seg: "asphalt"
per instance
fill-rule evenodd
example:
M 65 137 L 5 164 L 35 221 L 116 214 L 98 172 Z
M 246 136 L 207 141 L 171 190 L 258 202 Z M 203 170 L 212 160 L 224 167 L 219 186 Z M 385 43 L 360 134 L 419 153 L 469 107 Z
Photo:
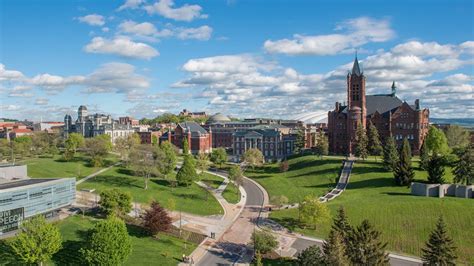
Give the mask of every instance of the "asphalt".
M 210 251 L 199 261 L 198 265 L 216 265 L 220 266 L 227 265 L 233 265 L 240 257 L 242 253 L 249 252 L 249 247 L 244 245 L 226 242 L 218 242 L 215 249 Z M 244 179 L 242 186 L 245 190 L 247 194 L 245 208 L 255 210 L 256 207 L 262 207 L 264 200 L 264 196 L 262 191 L 252 182 L 248 180 Z M 242 215 L 237 219 L 248 219 Z

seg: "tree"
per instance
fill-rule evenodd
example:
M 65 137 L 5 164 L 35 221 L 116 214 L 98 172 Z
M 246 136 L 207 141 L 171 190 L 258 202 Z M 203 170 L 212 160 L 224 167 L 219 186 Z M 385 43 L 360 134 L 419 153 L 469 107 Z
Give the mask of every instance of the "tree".
M 391 135 L 386 141 L 383 154 L 384 155 L 383 160 L 383 165 L 386 171 L 394 171 L 397 165 L 399 160 L 399 156 L 396 145 L 395 140 Z
M 176 167 L 176 160 L 177 162 L 175 147 L 168 141 L 163 141 L 159 146 L 162 151 L 163 151 L 165 155 L 161 162 L 162 167 L 160 170 L 163 175 L 167 175 L 171 173 Z
M 365 128 L 361 125 L 363 124 L 359 124 L 356 131 L 356 138 L 355 155 L 360 158 L 364 160 L 368 157 L 368 149 L 367 151 L 368 140 Z
M 348 259 L 346 255 L 345 241 L 338 231 L 331 230 L 327 239 L 323 244 L 324 260 L 326 265 L 343 266 L 348 265 Z
M 296 133 L 296 138 L 294 146 L 294 151 L 295 153 L 299 153 L 304 149 L 305 145 L 305 133 L 303 129 L 298 129 Z
M 401 185 L 409 185 L 412 181 L 415 175 L 414 171 L 412 167 L 411 158 L 411 151 L 409 143 L 406 137 L 403 141 L 402 150 L 401 148 L 400 158 L 398 162 L 396 167 L 393 172 L 396 184 Z
M 459 159 L 455 162 L 453 170 L 454 178 L 455 183 L 461 183 L 467 185 L 471 185 L 474 179 L 474 146 L 470 145 L 469 147 L 462 149 L 458 150 L 458 155 Z
M 252 167 L 253 170 L 255 167 L 256 166 L 260 166 L 263 164 L 264 160 L 263 154 L 262 153 L 259 149 L 255 148 L 250 148 L 252 149 L 248 149 L 243 155 L 243 161 Z
M 77 151 L 77 149 L 83 147 L 85 143 L 85 139 L 84 138 L 81 134 L 75 133 L 71 133 L 67 135 L 69 136 L 65 142 L 65 146 L 64 157 L 67 160 L 71 160 L 75 155 Z
M 338 212 L 336 216 L 333 220 L 333 224 L 331 230 L 336 232 L 343 238 L 344 242 L 345 242 L 347 246 L 349 242 L 348 236 L 352 230 L 352 228 L 349 223 L 346 216 L 345 209 L 341 206 L 338 210 Z
M 278 195 L 280 196 L 273 196 L 270 198 L 270 202 L 275 205 L 278 206 L 282 206 L 288 204 L 289 200 L 286 196 L 282 195 Z
M 106 219 L 97 222 L 92 230 L 90 230 L 88 238 L 86 242 L 88 245 L 80 250 L 84 258 L 89 265 L 111 265 L 109 266 L 121 265 L 129 256 L 132 250 L 131 240 L 128 234 L 125 223 L 120 219 L 114 216 L 111 216 Z
M 103 165 L 103 160 L 106 155 L 111 151 L 112 147 L 110 136 L 106 134 L 101 134 L 103 135 L 99 135 L 92 138 L 88 138 L 85 142 L 85 151 L 88 156 L 89 156 L 94 167 L 99 167 Z
M 115 215 L 122 216 L 128 214 L 132 209 L 132 197 L 130 193 L 114 188 L 112 189 L 105 190 L 100 193 L 100 199 L 99 204 L 102 211 L 108 215 Z
M 463 148 L 467 147 L 470 143 L 470 135 L 469 131 L 462 127 L 457 125 L 449 125 L 445 133 L 449 147 L 454 150 L 455 149 Z
M 284 159 L 286 160 L 281 161 L 279 167 L 280 172 L 287 172 L 289 169 L 289 165 L 288 160 Z
M 378 130 L 377 129 L 372 122 L 371 120 L 369 123 L 368 135 L 369 151 L 370 155 L 375 156 L 375 157 L 377 161 L 377 156 L 379 156 L 382 154 L 383 150 L 380 139 Z
M 350 243 L 348 247 L 347 254 L 352 263 L 356 265 L 388 265 L 389 261 L 388 255 L 385 251 L 387 243 L 383 243 L 380 239 L 381 233 L 373 228 L 367 219 L 362 222 L 362 223 L 353 230 L 351 232 L 349 236 Z
M 171 218 L 163 207 L 157 202 L 153 201 L 150 208 L 145 213 L 143 220 L 143 225 L 153 236 L 160 232 L 168 231 L 171 227 L 172 222 Z
M 140 145 L 141 141 L 139 135 L 136 133 L 132 134 L 130 134 L 126 136 L 118 138 L 115 140 L 115 144 L 114 149 L 120 153 L 121 159 L 127 162 L 128 162 L 130 152 L 136 147 Z
M 29 155 L 31 151 L 32 142 L 31 137 L 27 136 L 18 136 L 20 137 L 16 137 L 12 142 L 13 146 L 13 149 L 15 156 L 20 156 L 18 157 L 22 158 Z
M 49 224 L 41 214 L 28 220 L 24 221 L 17 236 L 7 242 L 15 254 L 19 258 L 26 264 L 30 264 L 32 263 L 41 265 L 45 262 L 51 259 L 52 256 L 61 249 L 62 245 L 61 235 L 57 227 L 50 223 Z
M 179 170 L 176 176 L 176 179 L 179 185 L 190 186 L 196 178 L 197 174 L 195 170 L 193 159 L 191 155 L 187 155 L 184 157 L 184 161 L 182 166 Z
M 426 144 L 428 149 L 431 154 L 446 155 L 450 153 L 451 151 L 448 145 L 448 142 L 446 137 L 442 130 L 440 130 L 433 126 L 431 126 L 425 139 Z
M 130 162 L 132 169 L 136 175 L 144 177 L 144 190 L 148 189 L 148 181 L 152 174 L 158 175 L 160 167 L 156 164 L 161 160 L 155 160 L 157 155 L 152 149 L 154 148 L 150 147 L 142 146 L 143 147 L 133 149 L 130 153 Z
M 419 167 L 424 170 L 428 170 L 428 165 L 430 160 L 429 151 L 426 144 L 426 141 L 424 141 L 421 147 L 420 154 L 420 160 Z
M 428 181 L 433 184 L 442 184 L 445 182 L 444 177 L 445 170 L 444 167 L 444 158 L 440 155 L 435 154 L 430 157 L 427 172 L 428 170 Z
M 217 149 L 213 149 L 211 155 L 211 160 L 212 162 L 220 167 L 222 167 L 222 164 L 226 162 L 227 162 L 227 154 L 224 148 L 215 148 Z
M 436 227 L 431 233 L 429 239 L 426 243 L 424 248 L 422 248 L 422 259 L 425 265 L 456 265 L 456 248 L 453 240 L 449 236 L 446 229 L 446 226 L 442 217 L 440 216 L 437 222 Z
M 325 260 L 323 254 L 322 254 L 320 249 L 316 244 L 305 249 L 298 255 L 297 260 L 297 265 L 302 266 L 308 266 L 325 265 Z
M 229 170 L 228 175 L 229 179 L 235 182 L 237 180 L 241 179 L 243 176 L 240 166 L 236 165 L 232 165 Z
M 329 153 L 329 145 L 327 137 L 323 134 L 321 134 L 316 145 L 316 154 L 322 158 L 323 155 L 328 155 Z
M 271 232 L 264 230 L 260 231 L 254 231 L 251 237 L 251 239 L 254 245 L 254 248 L 256 252 L 260 252 L 261 254 L 265 254 L 271 251 L 278 246 L 278 242 L 276 238 Z
M 199 169 L 202 176 L 206 170 L 207 171 L 208 170 L 210 165 L 209 156 L 205 153 L 199 153 L 197 157 L 196 164 L 196 168 Z
M 311 195 L 307 195 L 304 199 L 299 205 L 299 209 L 301 220 L 304 224 L 311 225 L 315 230 L 318 224 L 322 223 L 330 218 L 330 213 L 326 205 L 322 204 L 317 198 Z
M 152 135 L 152 145 L 154 146 L 158 144 L 158 137 L 156 135 Z
M 189 145 L 188 141 L 186 137 L 184 137 L 183 140 L 182 144 L 183 148 L 182 147 L 182 152 L 184 155 L 188 155 L 190 153 L 189 149 Z

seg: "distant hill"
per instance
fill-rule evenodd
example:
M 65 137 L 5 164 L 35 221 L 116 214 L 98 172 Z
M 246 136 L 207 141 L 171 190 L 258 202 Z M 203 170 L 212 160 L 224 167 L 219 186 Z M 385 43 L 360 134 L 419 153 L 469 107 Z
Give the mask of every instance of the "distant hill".
M 450 124 L 457 125 L 469 128 L 474 129 L 474 118 L 430 118 L 430 123 L 441 124 Z

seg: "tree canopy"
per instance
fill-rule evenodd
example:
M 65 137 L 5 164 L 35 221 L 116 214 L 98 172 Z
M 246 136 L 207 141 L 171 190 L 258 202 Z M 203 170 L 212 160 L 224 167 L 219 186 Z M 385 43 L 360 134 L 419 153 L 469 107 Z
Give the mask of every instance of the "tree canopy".
M 110 214 L 121 216 L 125 215 L 131 211 L 132 207 L 132 197 L 130 193 L 114 188 L 112 189 L 105 190 L 100 193 L 100 199 L 99 204 L 102 211 L 108 215 L 112 215 Z
M 179 185 L 186 186 L 187 186 L 191 185 L 193 181 L 197 178 L 197 174 L 195 168 L 195 164 L 193 159 L 191 155 L 187 155 L 184 157 L 184 161 L 182 166 L 179 170 L 176 176 L 176 179 Z
M 220 167 L 226 162 L 227 162 L 227 154 L 224 148 L 216 148 L 212 150 L 211 156 L 210 158 L 212 162 Z
M 262 153 L 259 149 L 255 148 L 250 148 L 252 149 L 248 149 L 243 155 L 243 161 L 249 165 L 253 168 L 257 166 L 259 166 L 263 165 L 264 161 L 264 157 Z
M 443 131 L 433 126 L 431 126 L 425 139 L 426 145 L 428 149 L 431 154 L 445 155 L 450 154 L 451 150 L 448 145 L 448 141 Z
M 415 175 L 412 165 L 411 158 L 412 158 L 410 145 L 407 139 L 405 138 L 403 142 L 402 148 L 400 153 L 400 157 L 396 166 L 393 173 L 394 174 L 395 182 L 399 185 L 409 185 L 412 181 Z

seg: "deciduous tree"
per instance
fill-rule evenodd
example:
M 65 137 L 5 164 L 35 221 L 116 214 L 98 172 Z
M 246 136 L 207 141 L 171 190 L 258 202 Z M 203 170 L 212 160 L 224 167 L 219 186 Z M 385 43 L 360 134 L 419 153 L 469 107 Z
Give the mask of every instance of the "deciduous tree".
M 254 231 L 251 237 L 252 242 L 254 245 L 255 251 L 257 251 L 261 253 L 261 254 L 265 254 L 271 251 L 278 246 L 278 242 L 276 238 L 271 232 L 264 230 L 260 231 Z
M 159 175 L 160 168 L 158 164 L 162 160 L 156 160 L 158 155 L 153 151 L 153 147 L 142 146 L 134 149 L 130 152 L 130 163 L 131 167 L 135 174 L 144 178 L 144 190 L 148 189 L 148 181 L 152 175 Z
M 426 144 L 430 154 L 445 155 L 450 154 L 451 150 L 448 145 L 448 142 L 446 137 L 442 130 L 435 128 L 437 127 L 431 126 L 425 139 Z
M 165 155 L 161 162 L 161 172 L 163 175 L 167 175 L 171 173 L 176 167 L 176 160 L 177 162 L 176 155 L 176 151 L 175 146 L 174 146 L 168 141 L 164 141 L 160 144 L 160 148 L 164 153 Z
M 227 162 L 227 154 L 224 148 L 215 148 L 217 149 L 213 149 L 211 155 L 211 160 L 212 162 L 220 167 L 226 162 Z
M 280 172 L 287 172 L 289 169 L 289 165 L 288 160 L 284 159 L 286 160 L 281 161 L 279 167 Z
M 61 249 L 62 245 L 61 235 L 57 227 L 50 223 L 48 223 L 42 215 L 39 215 L 23 222 L 21 226 L 20 233 L 14 238 L 7 242 L 17 256 L 26 264 L 36 264 L 43 265 L 43 263 L 51 259 L 52 256 Z
M 243 155 L 243 158 L 242 158 L 244 162 L 252 167 L 253 170 L 256 166 L 260 166 L 263 165 L 264 161 L 264 158 L 262 153 L 259 149 L 255 148 L 250 148 L 252 149 L 248 149 Z
M 103 135 L 99 135 L 92 138 L 88 138 L 85 142 L 85 151 L 86 153 L 90 158 L 92 165 L 96 167 L 99 167 L 103 165 L 103 160 L 107 154 L 111 151 L 112 147 L 110 136 L 106 134 L 101 134 Z
M 446 229 L 446 226 L 442 217 L 440 216 L 437 222 L 436 227 L 431 233 L 429 239 L 426 243 L 424 248 L 422 248 L 422 259 L 425 265 L 456 265 L 456 248 L 453 240 L 449 236 Z
M 446 130 L 445 134 L 447 139 L 448 145 L 453 150 L 467 147 L 470 143 L 470 135 L 469 131 L 462 127 L 457 125 L 450 125 Z
M 122 216 L 128 214 L 132 209 L 132 197 L 130 193 L 114 188 L 112 189 L 105 190 L 100 193 L 100 199 L 99 204 L 102 211 L 108 215 L 115 215 Z
M 64 156 L 65 160 L 70 160 L 76 155 L 77 149 L 83 147 L 85 143 L 85 139 L 84 138 L 81 134 L 75 133 L 70 133 L 68 136 L 67 140 L 65 142 L 65 147 Z
M 90 232 L 87 241 L 87 246 L 81 250 L 85 260 L 90 265 L 105 265 L 109 266 L 122 265 L 131 253 L 132 249 L 132 243 L 125 224 L 122 220 L 114 216 L 110 216 L 106 220 L 102 220 L 96 223 L 94 227 Z
M 171 227 L 172 222 L 171 218 L 163 207 L 157 202 L 153 201 L 151 205 L 150 209 L 146 210 L 145 214 L 143 218 L 143 225 L 151 234 L 155 235 L 160 232 L 168 231 Z
M 295 153 L 299 153 L 304 149 L 305 145 L 305 134 L 303 129 L 298 129 L 296 135 L 296 140 L 294 146 L 294 151 Z
M 399 185 L 409 185 L 412 181 L 415 175 L 414 171 L 412 167 L 411 158 L 411 151 L 409 143 L 406 137 L 403 141 L 403 143 L 402 148 L 400 154 L 400 158 L 395 169 L 394 170 L 393 175 L 394 173 L 395 182 Z
M 209 160 L 209 156 L 205 153 L 199 153 L 197 157 L 196 163 L 196 167 L 200 172 L 201 175 L 203 175 L 205 171 L 207 171 L 209 168 L 211 163 Z
M 322 156 L 330 154 L 329 153 L 329 145 L 327 137 L 323 134 L 321 134 L 318 138 L 318 140 L 316 146 L 316 154 L 322 158 Z
M 311 195 L 307 195 L 304 199 L 299 205 L 299 209 L 301 221 L 307 225 L 311 225 L 315 230 L 319 224 L 325 221 L 330 218 L 330 213 L 326 205 L 322 204 L 318 199 L 318 198 Z
M 396 145 L 395 140 L 391 135 L 386 141 L 383 154 L 384 155 L 383 160 L 383 165 L 385 170 L 390 171 L 394 171 L 397 165 L 399 160 L 399 156 Z

